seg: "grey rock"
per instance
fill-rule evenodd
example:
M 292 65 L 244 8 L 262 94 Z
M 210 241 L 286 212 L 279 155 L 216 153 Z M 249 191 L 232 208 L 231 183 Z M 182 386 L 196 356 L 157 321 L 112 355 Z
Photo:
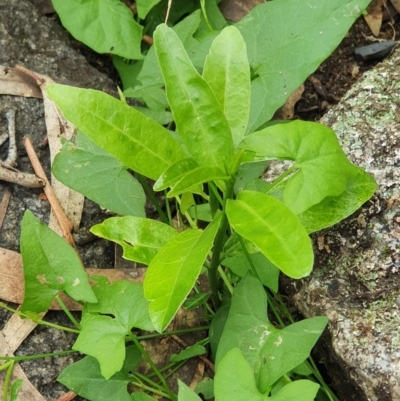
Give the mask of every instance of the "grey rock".
M 314 237 L 316 260 L 314 271 L 309 277 L 301 282 L 292 282 L 286 286 L 294 295 L 294 302 L 304 316 L 325 315 L 329 317 L 329 331 L 321 344 L 323 350 L 319 356 L 334 365 L 327 369 L 333 376 L 339 398 L 346 401 L 351 399 L 375 401 L 400 400 L 400 272 L 400 55 L 400 51 L 395 51 L 391 57 L 364 75 L 352 88 L 337 106 L 331 109 L 324 117 L 321 122 L 329 126 L 336 132 L 345 152 L 352 161 L 374 176 L 379 185 L 376 195 L 354 214 L 333 228 L 317 233 Z

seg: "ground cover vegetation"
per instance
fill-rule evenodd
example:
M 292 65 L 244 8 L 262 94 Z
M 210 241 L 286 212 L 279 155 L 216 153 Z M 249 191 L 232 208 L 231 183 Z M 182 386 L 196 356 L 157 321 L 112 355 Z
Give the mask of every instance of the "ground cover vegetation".
M 80 323 L 69 314 L 78 334 L 73 349 L 87 356 L 67 368 L 57 379 L 86 400 L 153 400 L 154 395 L 181 401 L 214 398 L 218 401 L 268 400 L 336 400 L 308 356 L 327 324 L 327 317 L 317 317 L 294 322 L 277 296 L 280 271 L 296 280 L 309 275 L 313 267 L 313 250 L 309 234 L 333 225 L 352 213 L 371 197 L 376 188 L 375 180 L 347 159 L 331 129 L 318 123 L 270 121 L 276 110 L 334 49 L 370 1 L 275 0 L 256 7 L 241 22 L 229 25 L 219 12 L 216 1 L 173 2 L 167 26 L 159 20 L 168 6 L 167 1 L 137 1 L 136 21 L 128 7 L 117 1 L 52 1 L 69 32 L 98 52 L 112 53 L 124 86 L 119 100 L 98 91 L 54 84 L 47 86 L 47 94 L 78 130 L 75 141 L 65 142 L 51 169 L 59 180 L 116 214 L 90 229 L 94 234 L 122 245 L 125 258 L 148 266 L 143 284 L 121 281 L 110 284 L 105 277 L 87 277 L 75 250 L 27 211 L 22 222 L 21 249 L 24 265 L 25 297 L 20 314 L 35 320 L 62 291 L 84 306 Z M 172 369 L 193 356 L 205 354 L 207 343 L 216 366 L 215 377 L 200 384 L 194 392 L 180 380 L 177 394 L 171 390 L 164 375 L 165 367 L 156 366 L 140 343 L 143 331 L 168 335 L 168 326 L 180 308 L 203 308 L 209 337 L 185 350 L 165 368 Z M 267 182 L 262 177 L 273 161 L 290 161 L 278 176 Z M 143 31 L 153 35 L 154 45 L 143 54 L 141 46 Z M 154 376 L 143 376 L 137 369 L 143 357 L 152 368 Z M 145 217 L 146 196 L 153 203 L 158 216 Z M 139 100 L 144 107 L 131 107 L 125 102 L 128 96 Z M 208 277 L 208 290 L 197 285 L 200 274 Z M 6 388 L 4 399 L 16 399 L 16 386 L 8 397 Z M 57 258 L 50 258 L 50 249 L 57 249 Z M 128 384 L 134 384 L 135 391 L 128 391 Z

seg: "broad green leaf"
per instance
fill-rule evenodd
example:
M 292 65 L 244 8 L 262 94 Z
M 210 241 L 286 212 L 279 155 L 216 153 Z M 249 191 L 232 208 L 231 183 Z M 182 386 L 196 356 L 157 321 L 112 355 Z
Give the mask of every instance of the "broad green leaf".
M 209 203 L 204 204 L 196 205 L 195 205 L 189 208 L 189 213 L 191 217 L 204 221 L 209 222 L 212 220 L 211 212 Z
M 226 175 L 224 171 L 217 167 L 199 167 L 193 170 L 186 173 L 176 184 L 172 186 L 170 191 L 166 194 L 168 198 L 174 197 L 183 193 L 188 192 L 202 184 L 207 182 L 220 180 L 223 181 L 229 180 L 230 177 Z
M 135 106 L 134 108 L 139 111 L 143 114 L 155 121 L 159 124 L 162 125 L 166 125 L 172 122 L 173 118 L 171 113 L 163 110 L 154 110 L 143 107 L 139 107 Z
M 317 394 L 320 386 L 316 383 L 309 380 L 297 380 L 286 385 L 276 394 L 269 398 L 270 401 L 314 401 Z
M 70 121 L 96 144 L 118 159 L 128 167 L 149 178 L 156 179 L 171 165 L 185 156 L 179 145 L 172 137 L 167 130 L 143 114 L 124 103 L 102 92 L 71 87 L 62 85 L 52 84 L 46 88 L 48 94 L 61 110 L 66 118 Z
M 208 85 L 195 69 L 178 36 L 173 30 L 163 24 L 158 26 L 154 34 L 155 49 L 165 83 L 167 97 L 179 134 L 191 155 L 200 166 L 211 166 L 218 167 L 224 170 L 229 166 L 234 153 L 230 128 L 214 94 Z
M 204 400 L 214 399 L 214 380 L 208 377 L 206 377 L 200 381 L 196 386 L 195 391 L 198 394 L 202 394 Z
M 284 104 L 289 95 L 301 85 L 310 74 L 314 72 L 324 59 L 328 57 L 339 44 L 353 24 L 370 2 L 370 0 L 337 0 L 323 3 L 319 0 L 276 0 L 267 2 L 256 7 L 236 25 L 242 34 L 247 46 L 248 56 L 252 73 L 252 84 L 250 122 L 247 132 L 251 132 L 266 122 L 270 120 L 276 110 Z
M 192 358 L 193 357 L 200 355 L 204 355 L 207 351 L 205 347 L 199 344 L 195 344 L 193 345 L 188 347 L 184 350 L 182 351 L 178 354 L 172 354 L 170 358 L 171 363 L 172 362 L 177 362 Z
M 103 377 L 108 379 L 122 368 L 125 357 L 125 338 L 133 327 L 149 331 L 154 330 L 148 311 L 149 305 L 143 294 L 143 288 L 141 284 L 125 281 L 116 281 L 111 285 L 105 277 L 95 277 L 96 283 L 92 288 L 98 299 L 98 304 L 86 304 L 84 308 L 81 323 L 82 329 L 72 349 L 74 349 L 91 356 L 97 359 L 100 365 L 100 370 Z
M 335 133 L 327 126 L 311 122 L 295 121 L 286 123 L 275 124 L 255 133 L 248 135 L 239 146 L 249 152 L 254 152 L 256 158 L 265 159 L 276 159 L 291 160 L 295 162 L 293 167 L 296 172 L 287 180 L 283 196 L 284 203 L 296 214 L 300 214 L 323 200 L 326 196 L 338 196 L 344 192 L 349 181 L 357 169 L 347 158 L 340 146 Z
M 246 400 L 257 401 L 265 401 L 269 399 L 268 394 L 263 395 L 258 391 L 252 369 L 248 362 L 238 348 L 233 348 L 227 352 L 223 359 L 219 362 L 214 380 L 214 389 L 216 401 L 242 401 Z
M 154 191 L 160 191 L 172 186 L 178 182 L 186 175 L 188 171 L 191 171 L 199 167 L 198 163 L 192 158 L 185 158 L 180 160 L 179 160 L 169 167 L 168 169 L 164 171 L 155 183 L 153 187 Z
M 206 58 L 204 66 L 203 77 L 214 93 L 225 115 L 231 129 L 234 145 L 237 145 L 243 138 L 245 134 L 249 118 L 250 106 L 250 69 L 246 51 L 246 45 L 238 29 L 233 26 L 229 26 L 223 30 L 219 36 L 214 40 L 211 46 L 210 51 Z
M 56 178 L 69 187 L 81 193 L 104 208 L 121 215 L 131 215 L 141 217 L 145 216 L 144 208 L 146 200 L 144 192 L 141 186 L 122 163 L 100 148 L 91 141 L 83 134 L 79 132 L 76 138 L 76 145 L 70 142 L 64 144 L 60 152 L 56 156 L 52 168 L 52 172 Z
M 137 99 L 146 104 L 150 109 L 157 110 L 164 110 L 168 108 L 168 104 L 164 89 L 164 82 L 157 59 L 154 46 L 152 46 L 149 50 L 144 60 L 141 70 L 137 76 L 137 81 L 133 87 L 130 86 L 124 87 L 124 92 L 125 96 Z M 186 18 L 173 28 L 178 34 L 184 44 L 194 34 L 200 22 L 200 11 Z M 164 21 L 161 19 L 160 23 Z
M 122 89 L 124 90 L 124 94 L 127 98 L 125 90 L 132 88 L 138 84 L 138 76 L 143 66 L 144 60 L 128 60 L 124 58 L 114 55 L 112 58 L 113 64 L 117 71 L 120 78 L 122 82 Z
M 312 270 L 314 257 L 310 238 L 298 219 L 283 203 L 268 195 L 251 191 L 242 191 L 235 200 L 228 200 L 226 210 L 229 221 L 234 230 L 245 239 L 254 243 L 264 255 L 270 261 L 283 272 L 291 278 L 301 278 L 307 276 Z
M 142 59 L 141 49 L 142 27 L 134 20 L 132 12 L 125 4 L 118 0 L 104 0 L 100 1 L 96 0 L 52 0 L 53 5 L 62 22 L 63 26 L 79 41 L 85 44 L 98 53 L 112 53 L 128 59 Z
M 367 200 L 371 198 L 377 188 L 377 184 L 371 175 L 358 168 L 353 177 L 348 183 L 345 191 L 340 195 L 336 197 L 326 197 L 323 201 L 297 216 L 308 233 L 315 232 L 333 225 L 345 218 L 349 216 L 362 206 Z
M 217 375 L 220 370 L 220 365 L 229 351 L 238 347 L 249 364 L 255 376 L 258 389 L 261 393 L 265 392 L 274 382 L 304 361 L 309 355 L 311 350 L 322 333 L 328 321 L 327 317 L 316 317 L 298 322 L 279 330 L 269 322 L 266 308 L 267 304 L 267 299 L 265 291 L 261 283 L 249 272 L 237 286 L 233 293 L 231 306 L 218 347 L 216 362 L 217 366 Z
M 95 225 L 91 228 L 91 232 L 98 236 L 117 243 L 121 245 L 123 249 L 123 258 L 148 265 L 162 247 L 177 234 L 177 231 L 168 225 L 155 220 L 130 216 L 114 217 L 107 219 L 100 224 Z
M 251 254 L 259 252 L 259 250 L 252 242 L 240 237 L 234 231 L 231 236 L 227 240 L 224 246 L 222 257 L 224 258 L 240 256 L 246 255 L 245 254 L 242 244 L 242 240 L 244 242 L 248 253 Z
M 262 284 L 270 289 L 275 292 L 279 291 L 278 290 L 279 278 L 279 269 L 270 262 L 261 252 L 256 252 L 258 253 L 248 254 Z M 221 261 L 222 266 L 227 266 L 231 270 L 237 275 L 243 278 L 251 268 L 250 263 L 246 255 L 239 255 L 241 256 L 229 257 Z
M 180 380 L 178 379 L 179 392 L 178 393 L 178 401 L 201 401 L 202 399 L 192 390 L 185 384 Z
M 141 19 L 145 19 L 148 13 L 151 9 L 152 8 L 162 0 L 136 0 L 135 2 L 137 9 L 139 18 Z
M 107 401 L 111 400 L 126 401 L 132 401 L 127 389 L 127 387 L 133 378 L 128 373 L 140 364 L 141 356 L 141 352 L 134 346 L 129 346 L 126 350 L 126 358 L 122 369 L 107 380 L 101 375 L 99 363 L 95 358 L 88 356 L 68 366 L 60 375 L 57 380 L 61 383 L 80 396 L 92 401 Z
M 245 189 L 256 190 L 249 188 L 249 184 L 255 182 L 253 181 L 259 179 L 265 171 L 269 162 L 261 161 L 262 162 L 245 163 L 240 165 L 236 178 L 234 189 L 234 194 L 236 195 L 240 192 Z M 269 185 L 263 181 L 262 181 L 265 185 Z
M 78 256 L 75 251 L 66 241 L 45 225 L 35 218 L 31 211 L 27 210 L 24 214 L 21 230 L 21 249 L 25 287 L 25 294 L 22 306 L 22 311 L 39 313 L 47 310 L 55 296 L 60 292 L 64 292 L 77 301 L 97 302 L 97 299 L 89 284 L 87 275 Z
M 200 273 L 204 262 L 212 246 L 214 238 L 219 227 L 221 216 L 219 213 L 204 231 L 200 230 L 188 230 L 178 234 L 174 237 L 158 252 L 149 265 L 144 281 L 144 293 L 146 298 L 150 303 L 150 314 L 154 325 L 157 331 L 162 332 L 169 324 L 193 287 Z

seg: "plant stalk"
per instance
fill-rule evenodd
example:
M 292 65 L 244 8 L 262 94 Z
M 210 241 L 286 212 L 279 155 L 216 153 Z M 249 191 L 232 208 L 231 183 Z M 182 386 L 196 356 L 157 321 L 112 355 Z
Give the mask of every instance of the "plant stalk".
M 211 297 L 215 308 L 218 308 L 221 302 L 219 295 L 218 286 L 218 279 L 217 277 L 218 267 L 220 263 L 220 257 L 225 241 L 227 230 L 229 224 L 228 219 L 226 213 L 226 206 L 227 200 L 232 198 L 234 183 L 234 179 L 232 178 L 227 185 L 227 189 L 224 195 L 223 203 L 222 216 L 221 223 L 219 228 L 214 242 L 214 246 L 213 250 L 212 257 L 208 271 L 208 275 L 209 283 L 211 291 Z

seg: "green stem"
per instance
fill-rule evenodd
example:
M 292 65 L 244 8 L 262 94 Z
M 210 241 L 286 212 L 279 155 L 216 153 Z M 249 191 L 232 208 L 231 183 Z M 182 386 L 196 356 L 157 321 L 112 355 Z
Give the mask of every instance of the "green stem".
M 220 206 L 223 206 L 224 203 L 222 198 L 217 189 L 214 183 L 213 182 L 209 182 L 208 184 L 210 191 L 209 197 L 210 196 L 211 198 L 211 195 L 219 202 Z M 211 200 L 210 198 L 210 202 L 211 204 Z
M 260 280 L 261 283 L 261 280 L 257 271 L 254 264 L 253 260 L 252 260 L 248 251 L 245 243 L 242 237 L 238 234 L 237 233 L 238 239 L 239 241 L 246 257 L 248 261 L 252 272 L 254 276 Z
M 210 264 L 208 271 L 208 277 L 211 291 L 211 295 L 213 303 L 215 308 L 218 308 L 221 302 L 220 300 L 218 288 L 218 281 L 217 277 L 218 267 L 220 263 L 220 257 L 225 241 L 226 234 L 229 223 L 226 213 L 226 206 L 227 200 L 231 198 L 233 193 L 234 179 L 232 178 L 227 184 L 227 189 L 224 195 L 223 203 L 222 216 L 221 222 L 215 238 L 213 252 Z
M 33 321 L 38 324 L 41 324 L 46 326 L 73 333 L 78 334 L 80 333 L 80 330 L 73 329 L 66 327 L 50 323 L 40 319 L 38 314 L 38 319 L 33 319 L 32 316 L 26 314 L 18 310 L 12 308 L 8 306 L 2 302 L 0 302 L 0 308 L 2 308 L 6 310 L 24 318 L 27 318 Z
M 209 329 L 209 326 L 200 326 L 198 327 L 176 330 L 168 332 L 160 333 L 156 333 L 147 335 L 139 336 L 136 337 L 139 341 L 144 340 L 151 339 L 168 336 L 171 335 L 185 334 L 190 332 L 205 331 Z
M 61 299 L 59 295 L 56 295 L 55 299 L 57 301 L 61 308 L 78 330 L 81 330 L 81 326 L 80 324 L 74 317 L 68 309 Z
M 10 383 L 14 365 L 14 363 L 12 360 L 8 368 L 4 382 L 3 386 L 3 399 L 4 401 L 8 401 L 8 390 Z
M 149 364 L 154 372 L 160 380 L 163 385 L 165 390 L 168 394 L 168 398 L 169 398 L 173 401 L 177 401 L 177 397 L 173 394 L 168 385 L 164 377 L 154 363 L 140 343 L 137 338 L 133 333 L 129 333 L 129 335 L 132 340 L 141 353 L 144 358 Z
M 170 398 L 169 395 L 163 392 L 152 388 L 147 386 L 142 383 L 134 382 L 132 380 L 131 384 L 135 386 L 141 388 L 150 392 L 154 394 L 155 394 L 159 395 L 163 397 Z
M 164 389 L 163 387 L 146 376 L 137 371 L 133 371 L 135 372 L 131 372 L 131 376 L 132 375 L 142 381 L 147 383 L 147 384 L 152 386 L 156 388 L 161 391 L 165 390 Z
M 294 164 L 292 167 L 291 167 L 283 173 L 275 180 L 271 183 L 266 192 L 267 193 L 273 188 L 277 185 L 287 176 L 293 172 L 293 170 L 297 168 Z
M 39 359 L 50 357 L 58 356 L 80 352 L 78 351 L 72 350 L 68 350 L 66 351 L 61 351 L 52 353 L 40 354 L 33 355 L 12 357 L 0 356 L 0 360 L 11 361 L 16 362 L 28 360 Z
M 141 174 L 136 174 L 136 176 L 138 180 L 142 186 L 147 196 L 152 203 L 156 209 L 161 219 L 165 224 L 169 224 L 168 222 L 168 218 L 162 209 L 158 201 L 155 196 L 153 191 L 148 184 L 144 176 L 140 175 Z
M 222 279 L 227 287 L 227 288 L 231 295 L 233 294 L 233 288 L 229 280 L 224 271 L 221 267 L 222 266 L 218 266 L 218 271 Z

